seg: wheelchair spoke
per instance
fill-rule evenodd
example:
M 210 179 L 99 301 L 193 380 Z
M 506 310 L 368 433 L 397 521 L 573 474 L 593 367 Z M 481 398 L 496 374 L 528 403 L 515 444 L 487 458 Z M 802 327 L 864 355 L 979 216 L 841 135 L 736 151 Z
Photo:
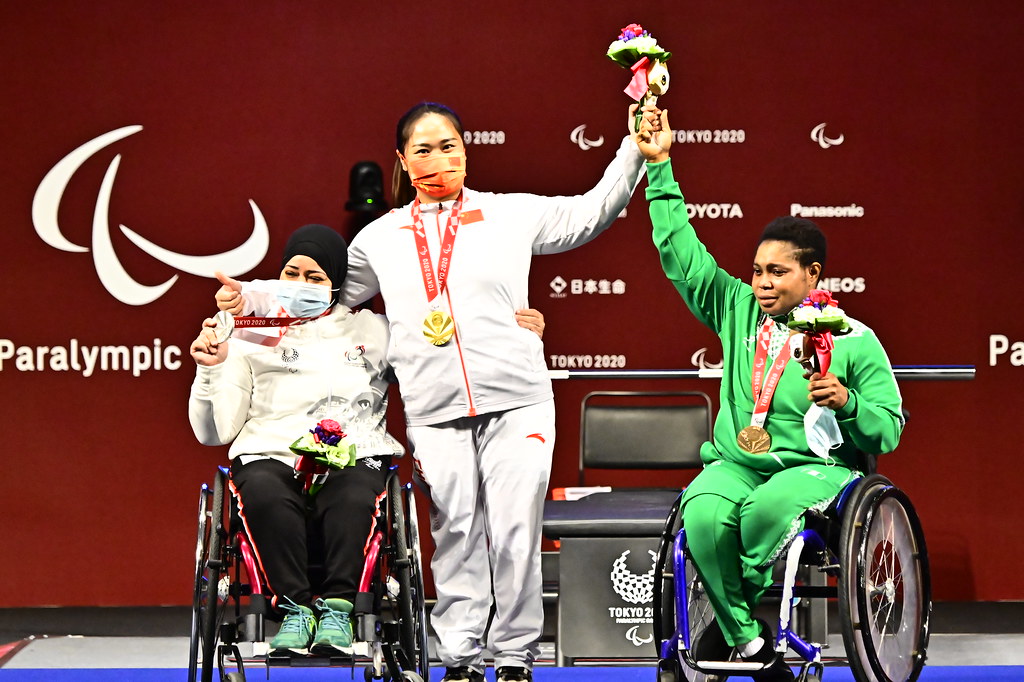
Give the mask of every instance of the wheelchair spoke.
M 872 529 L 874 548 L 869 572 L 871 583 L 867 591 L 872 627 L 872 638 L 880 667 L 891 680 L 905 680 L 915 666 L 916 643 L 921 627 L 920 580 L 916 573 L 914 537 L 905 509 L 894 500 L 888 499 L 880 505 L 877 518 L 878 527 Z
M 887 566 L 887 576 L 891 579 L 898 575 L 899 570 L 895 536 L 896 526 L 896 522 L 894 516 L 894 511 L 890 510 L 888 517 L 885 522 L 886 532 L 886 546 L 888 549 L 888 553 L 890 560 Z
M 920 674 L 928 641 L 928 624 L 930 608 L 930 592 L 927 555 L 920 523 L 906 494 L 881 477 L 874 476 L 861 486 L 866 492 L 854 493 L 844 515 L 840 546 L 842 552 L 839 597 L 844 643 L 855 679 L 885 682 L 908 682 Z
M 689 596 L 687 601 L 690 611 L 689 625 L 691 646 L 698 634 L 703 632 L 714 618 L 713 610 L 699 579 L 693 578 L 688 586 Z

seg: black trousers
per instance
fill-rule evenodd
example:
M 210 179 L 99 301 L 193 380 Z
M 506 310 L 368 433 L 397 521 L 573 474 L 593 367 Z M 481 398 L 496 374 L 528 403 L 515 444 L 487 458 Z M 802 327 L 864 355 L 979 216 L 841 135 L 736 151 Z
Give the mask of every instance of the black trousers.
M 231 468 L 232 491 L 238 503 L 239 513 L 253 544 L 276 604 L 285 596 L 297 604 L 309 606 L 315 597 L 354 599 L 364 562 L 364 547 L 370 531 L 378 497 L 384 490 L 391 457 L 359 459 L 353 467 L 331 470 L 322 488 L 311 498 L 303 493 L 303 479 L 295 477 L 291 466 L 274 459 L 254 460 L 242 466 L 236 459 Z M 321 584 L 310 584 L 310 549 L 321 556 L 324 570 Z

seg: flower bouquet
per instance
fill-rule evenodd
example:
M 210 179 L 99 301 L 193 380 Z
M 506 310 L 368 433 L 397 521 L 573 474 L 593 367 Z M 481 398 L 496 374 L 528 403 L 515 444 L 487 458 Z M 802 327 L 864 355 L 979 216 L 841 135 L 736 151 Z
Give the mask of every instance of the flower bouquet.
M 671 53 L 662 49 L 651 35 L 638 24 L 633 23 L 623 28 L 615 41 L 610 44 L 606 56 L 618 64 L 632 71 L 633 77 L 624 92 L 639 103 L 646 105 L 656 105 L 657 96 L 667 93 L 669 85 L 669 73 L 665 63 L 671 57 Z M 638 108 L 635 120 L 635 128 L 638 132 L 641 115 Z
M 802 365 L 805 371 L 805 378 L 816 372 L 824 375 L 828 370 L 834 345 L 833 335 L 841 335 L 849 332 L 850 328 L 843 311 L 827 290 L 813 289 L 802 303 L 789 314 L 787 324 L 789 328 L 799 332 L 790 338 L 791 357 Z
M 344 468 L 356 464 L 356 445 L 346 442 L 346 435 L 338 422 L 330 419 L 324 419 L 290 445 L 290 450 L 299 456 L 295 464 L 296 477 L 304 474 L 306 478 L 304 491 L 314 495 L 325 479 L 330 468 Z

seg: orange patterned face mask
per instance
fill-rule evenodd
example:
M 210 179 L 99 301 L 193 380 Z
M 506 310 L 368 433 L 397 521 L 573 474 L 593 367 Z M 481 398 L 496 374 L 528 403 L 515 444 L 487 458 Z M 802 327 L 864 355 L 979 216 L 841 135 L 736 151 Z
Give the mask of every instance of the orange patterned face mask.
M 461 189 L 466 175 L 465 166 L 465 154 L 441 154 L 420 158 L 412 157 L 406 158 L 406 162 L 412 183 L 416 188 L 435 198 L 445 197 L 455 193 Z

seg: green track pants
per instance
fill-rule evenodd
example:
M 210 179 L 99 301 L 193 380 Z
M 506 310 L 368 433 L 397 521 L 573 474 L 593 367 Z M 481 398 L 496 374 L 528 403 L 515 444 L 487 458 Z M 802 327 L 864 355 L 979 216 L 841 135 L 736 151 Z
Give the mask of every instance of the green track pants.
M 785 546 L 803 527 L 803 513 L 810 508 L 825 508 L 858 473 L 845 468 L 820 464 L 800 465 L 768 476 L 738 464 L 719 460 L 706 467 L 688 487 L 682 501 L 683 525 L 691 557 L 702 579 L 726 640 L 732 647 L 744 644 L 758 637 L 761 629 L 753 617 L 753 612 L 771 583 L 773 563 Z

